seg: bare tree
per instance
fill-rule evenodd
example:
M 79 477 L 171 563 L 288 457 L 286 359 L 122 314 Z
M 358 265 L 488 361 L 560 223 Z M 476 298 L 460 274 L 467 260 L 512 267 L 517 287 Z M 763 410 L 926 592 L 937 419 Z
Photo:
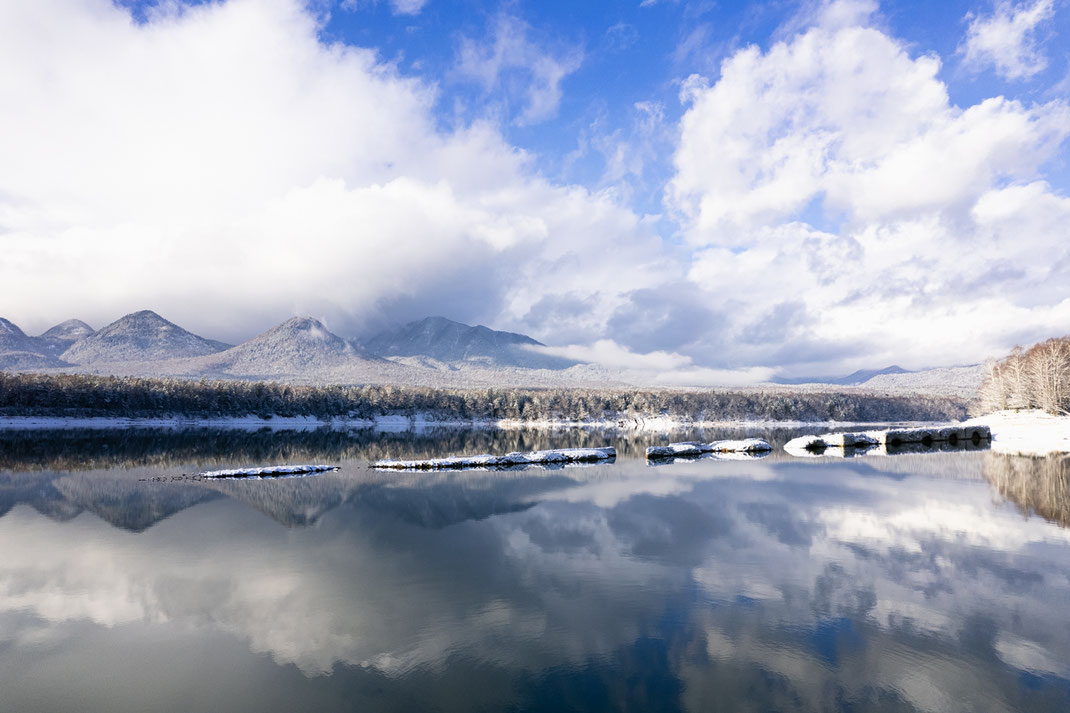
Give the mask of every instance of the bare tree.
M 1070 403 L 1070 338 L 1055 338 L 1035 345 L 1025 355 L 1025 374 L 1032 394 L 1038 407 L 1052 414 L 1066 413 Z

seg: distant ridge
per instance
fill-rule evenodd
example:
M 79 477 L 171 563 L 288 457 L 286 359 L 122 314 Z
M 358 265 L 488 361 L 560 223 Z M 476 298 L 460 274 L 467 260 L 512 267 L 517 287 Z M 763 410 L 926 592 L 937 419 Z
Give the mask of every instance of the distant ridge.
M 791 385 L 810 384 L 859 385 L 877 376 L 885 375 L 906 374 L 911 372 L 897 365 L 892 365 L 879 370 L 873 369 L 858 370 L 846 376 L 800 377 L 776 378 L 773 383 Z
M 528 368 L 563 369 L 575 365 L 574 361 L 543 355 L 526 348 L 546 346 L 531 337 L 521 334 L 495 330 L 481 325 L 472 326 L 435 315 L 382 332 L 363 343 L 369 352 L 385 357 L 424 357 L 443 362 L 481 362 L 486 366 L 511 366 Z
M 171 359 L 203 356 L 225 350 L 228 345 L 193 334 L 149 310 L 143 310 L 125 316 L 74 344 L 60 355 L 61 360 L 74 364 L 84 364 L 130 362 L 151 362 Z

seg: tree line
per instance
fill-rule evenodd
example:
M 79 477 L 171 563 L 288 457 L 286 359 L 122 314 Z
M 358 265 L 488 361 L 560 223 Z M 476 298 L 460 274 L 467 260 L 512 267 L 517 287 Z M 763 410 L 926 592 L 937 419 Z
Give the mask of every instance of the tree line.
M 495 388 L 457 389 L 380 385 L 352 386 L 298 386 L 269 382 L 194 380 L 103 376 L 76 374 L 0 374 L 0 416 L 125 417 L 161 417 L 208 418 L 258 416 L 373 419 L 380 416 L 422 414 L 436 420 L 597 421 L 605 420 L 621 422 L 664 416 L 692 421 L 825 421 L 948 420 L 965 416 L 965 403 L 951 397 L 874 395 L 861 392 L 812 392 L 783 389 L 706 390 L 555 388 Z
M 1006 357 L 991 364 L 980 389 L 976 403 L 971 410 L 981 413 L 1010 409 L 1041 409 L 1053 414 L 1070 414 L 1070 336 L 1040 342 L 1027 349 L 1017 346 Z

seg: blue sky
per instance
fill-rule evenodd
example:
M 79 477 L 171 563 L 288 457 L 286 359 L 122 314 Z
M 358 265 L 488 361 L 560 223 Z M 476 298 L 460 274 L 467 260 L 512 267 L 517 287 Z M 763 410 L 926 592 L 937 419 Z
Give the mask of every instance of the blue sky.
M 678 122 L 685 109 L 678 96 L 682 82 L 692 73 L 715 78 L 722 60 L 750 44 L 765 49 L 786 37 L 819 3 L 660 0 L 656 2 L 543 2 L 537 3 L 427 2 L 417 14 L 399 13 L 388 0 L 367 0 L 353 5 L 324 5 L 323 40 L 375 48 L 384 59 L 395 63 L 404 74 L 435 82 L 441 94 L 437 111 L 444 125 L 493 116 L 511 144 L 534 152 L 544 173 L 562 181 L 595 184 L 604 176 L 605 162 L 595 149 L 582 150 L 592 136 L 633 132 L 637 103 L 657 103 L 668 127 Z M 1070 52 L 1060 50 L 1070 16 L 1059 4 L 1036 31 L 1038 43 L 1045 46 L 1046 66 L 1028 79 L 1006 78 L 995 71 L 966 66 L 961 48 L 971 17 L 995 10 L 993 2 L 883 2 L 876 24 L 906 44 L 916 54 L 936 54 L 944 62 L 938 77 L 946 84 L 953 103 L 963 107 L 996 95 L 1041 102 L 1060 92 L 1052 88 L 1070 76 Z M 530 124 L 519 120 L 532 77 L 526 68 L 516 67 L 489 91 L 458 71 L 458 57 L 464 42 L 492 42 L 499 22 L 507 17 L 529 41 L 552 58 L 580 57 L 574 70 L 561 79 L 561 98 L 553 112 Z M 650 212 L 660 211 L 660 188 L 671 173 L 670 155 L 650 168 L 650 184 L 639 198 Z
M 839 0 L 804 2 L 452 2 L 448 0 L 232 0 L 200 3 L 45 0 L 0 8 L 0 151 L 9 158 L 0 169 L 0 299 L 5 315 L 33 333 L 72 316 L 99 326 L 129 311 L 149 307 L 206 336 L 240 341 L 296 313 L 316 316 L 347 337 L 433 313 L 533 335 L 562 354 L 667 374 L 680 383 L 741 383 L 782 375 L 843 372 L 893 363 L 916 367 L 977 362 L 1023 343 L 1070 331 L 1070 252 L 1063 227 L 1070 216 L 1068 23 L 1070 10 L 1062 0 L 942 3 Z

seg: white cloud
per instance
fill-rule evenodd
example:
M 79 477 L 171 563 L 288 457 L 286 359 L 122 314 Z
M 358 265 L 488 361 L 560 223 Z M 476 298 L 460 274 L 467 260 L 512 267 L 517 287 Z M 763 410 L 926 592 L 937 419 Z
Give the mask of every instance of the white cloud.
M 1070 307 L 1059 285 L 1066 285 L 1070 251 L 1056 225 L 1070 218 L 1070 205 L 1037 178 L 1070 132 L 1070 110 L 1061 102 L 1031 105 L 996 97 L 962 109 L 950 104 L 945 85 L 936 77 L 941 63 L 933 56 L 912 57 L 901 43 L 872 27 L 816 26 L 768 49 L 746 48 L 725 61 L 717 82 L 692 76 L 681 94 L 687 104 L 667 204 L 682 220 L 684 237 L 696 251 L 689 277 L 708 294 L 707 303 L 730 306 L 734 363 L 794 359 L 802 371 L 812 364 L 836 362 L 842 368 L 904 360 L 910 366 L 977 361 L 1008 346 L 1008 341 L 1064 331 Z M 746 343 L 747 330 L 770 319 L 793 303 L 797 330 Z M 798 344 L 844 345 L 840 354 L 819 353 L 812 360 Z M 998 227 L 991 222 L 998 207 L 1002 212 Z
M 636 352 L 610 339 L 600 339 L 589 345 L 572 345 L 561 347 L 541 347 L 532 349 L 541 353 L 599 365 L 619 372 L 611 376 L 617 379 L 640 384 L 654 384 L 670 386 L 737 386 L 767 381 L 774 375 L 774 369 L 759 367 L 733 369 L 721 369 L 707 368 L 694 364 L 692 358 L 678 353 L 660 350 L 643 353 Z
M 539 351 L 548 355 L 595 363 L 611 368 L 662 371 L 677 369 L 691 364 L 690 358 L 674 353 L 663 351 L 655 351 L 643 354 L 636 353 L 608 339 L 601 339 L 589 345 L 573 345 L 561 347 L 548 347 L 538 348 Z
M 531 39 L 532 28 L 521 19 L 502 13 L 495 19 L 490 37 L 482 43 L 467 37 L 463 38 L 459 49 L 457 71 L 458 75 L 478 82 L 486 93 L 497 90 L 518 98 L 522 106 L 516 113 L 515 123 L 522 126 L 538 123 L 556 115 L 562 96 L 561 82 L 581 66 L 584 52 L 578 47 L 568 47 L 554 51 Z
M 1070 220 L 1070 202 L 1047 182 L 1044 172 L 1070 132 L 1070 109 L 1060 101 L 1031 105 L 997 96 L 960 109 L 950 103 L 937 56 L 911 54 L 903 43 L 870 26 L 875 3 L 843 0 L 811 7 L 809 28 L 767 49 L 745 48 L 724 61 L 719 77 L 690 77 L 665 205 L 680 222 L 680 233 L 662 241 L 655 216 L 640 216 L 620 203 L 630 183 L 642 184 L 671 135 L 657 102 L 638 102 L 631 131 L 590 140 L 605 157 L 604 190 L 554 184 L 535 170 L 533 157 L 508 144 L 490 121 L 443 130 L 435 114 L 437 87 L 404 75 L 371 50 L 322 42 L 316 17 L 300 0 L 238 0 L 194 6 L 166 5 L 140 24 L 108 0 L 44 0 L 0 5 L 0 298 L 4 316 L 35 332 L 71 316 L 99 325 L 137 308 L 151 308 L 209 337 L 241 339 L 297 313 L 314 314 L 347 335 L 382 317 L 413 318 L 436 313 L 529 333 L 547 343 L 592 345 L 612 335 L 623 356 L 604 348 L 595 360 L 678 359 L 661 371 L 699 383 L 737 383 L 787 363 L 797 372 L 826 373 L 898 362 L 907 367 L 979 361 L 1013 344 L 1064 332 L 1070 320 L 1070 250 L 1062 229 Z M 501 14 L 487 42 L 461 41 L 458 71 L 492 93 L 519 102 L 508 115 L 526 124 L 555 115 L 566 78 L 583 60 L 579 49 L 547 45 L 523 21 Z
M 966 37 L 960 50 L 964 55 L 964 65 L 978 70 L 991 66 L 1001 76 L 1008 79 L 1028 79 L 1043 70 L 1048 64 L 1037 35 L 1038 26 L 1054 17 L 1054 0 L 1036 0 L 1029 2 L 1012 3 L 1007 0 L 998 0 L 992 15 L 987 16 L 968 14 L 969 24 Z
M 613 307 L 616 294 L 659 280 L 658 236 L 612 196 L 550 183 L 536 174 L 529 156 L 507 144 L 495 128 L 479 123 L 445 132 L 435 126 L 435 87 L 403 76 L 369 50 L 319 41 L 317 19 L 297 0 L 232 0 L 159 13 L 140 25 L 109 1 L 44 0 L 0 6 L 0 243 L 0 300 L 6 316 L 34 331 L 74 315 L 100 325 L 136 308 L 152 308 L 192 329 L 217 338 L 244 338 L 297 312 L 325 317 L 334 328 L 349 334 L 388 308 L 404 318 L 446 311 L 461 319 L 508 322 L 563 285 Z M 540 98 L 528 108 L 534 115 L 546 110 L 548 99 Z M 560 92 L 554 79 L 545 91 Z

